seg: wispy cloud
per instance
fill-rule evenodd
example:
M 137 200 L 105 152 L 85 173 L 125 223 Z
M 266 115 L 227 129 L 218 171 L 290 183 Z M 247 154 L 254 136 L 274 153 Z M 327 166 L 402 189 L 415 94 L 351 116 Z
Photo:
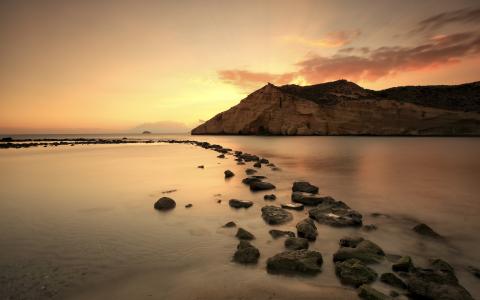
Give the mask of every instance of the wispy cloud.
M 290 43 L 295 43 L 304 45 L 310 47 L 330 48 L 341 47 L 351 43 L 354 39 L 361 35 L 361 31 L 357 30 L 351 31 L 341 31 L 331 32 L 325 35 L 324 37 L 316 39 L 312 38 L 308 38 L 300 36 L 284 36 L 283 40 Z
M 222 70 L 217 72 L 220 80 L 226 83 L 234 85 L 244 90 L 249 91 L 259 87 L 259 85 L 265 84 L 268 82 L 279 85 L 282 85 L 290 82 L 294 80 L 295 74 L 293 73 L 287 73 L 277 74 L 257 72 L 253 72 L 245 70 Z
M 434 30 L 436 30 L 451 24 L 460 23 L 475 23 L 480 24 L 480 8 L 466 8 L 458 10 L 441 13 L 425 19 L 419 22 L 416 26 L 411 32 L 412 33 L 428 32 Z

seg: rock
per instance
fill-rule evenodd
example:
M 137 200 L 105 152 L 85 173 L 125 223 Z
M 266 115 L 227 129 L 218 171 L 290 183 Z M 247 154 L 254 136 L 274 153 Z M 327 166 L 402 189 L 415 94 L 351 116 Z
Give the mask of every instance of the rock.
M 245 171 L 246 174 L 248 175 L 252 175 L 258 172 L 256 171 L 258 170 L 247 168 Z
M 480 269 L 473 266 L 468 266 L 467 269 L 471 274 L 478 278 L 480 278 Z
M 307 239 L 303 238 L 294 237 L 290 237 L 286 239 L 284 243 L 285 247 L 290 250 L 295 250 L 308 249 L 309 246 L 308 241 Z
M 184 206 L 186 207 L 184 208 L 190 208 L 194 205 L 190 204 L 188 204 Z
M 295 233 L 291 231 L 285 231 L 273 229 L 269 231 L 269 234 L 275 239 L 285 236 L 290 237 L 295 237 Z
M 403 281 L 394 274 L 392 273 L 383 273 L 380 277 L 380 281 L 381 281 L 394 287 L 396 287 L 402 289 L 406 289 L 407 286 L 406 285 Z
M 260 162 L 256 162 L 256 164 L 255 162 L 253 166 L 256 168 L 261 168 L 261 163 Z
M 453 268 L 450 264 L 445 261 L 441 259 L 432 259 L 429 261 L 431 266 L 432 267 L 437 270 L 454 274 L 455 273 Z
M 228 222 L 221 227 L 229 228 L 236 227 L 236 223 L 232 221 L 230 221 Z
M 276 187 L 272 184 L 267 182 L 259 181 L 255 181 L 250 184 L 250 190 L 254 191 L 258 191 L 275 189 Z
M 372 224 L 367 224 L 369 225 L 363 225 L 362 228 L 363 230 L 368 232 L 369 231 L 373 231 L 378 229 L 376 225 Z
M 313 220 L 307 218 L 301 221 L 296 225 L 297 233 L 298 236 L 312 241 L 317 239 L 316 238 L 317 234 L 317 229 L 313 221 Z
M 248 208 L 252 206 L 254 202 L 250 201 L 234 199 L 230 199 L 229 201 L 229 205 L 234 208 Z
M 234 176 L 235 175 L 232 171 L 228 170 L 224 171 L 225 178 L 229 178 Z
M 256 177 L 252 176 L 245 178 L 242 180 L 242 183 L 249 185 L 253 183 L 253 182 L 257 182 L 261 181 L 261 178 Z
M 349 247 L 353 248 L 357 247 L 358 244 L 364 240 L 364 238 L 360 237 L 355 237 L 350 236 L 340 239 L 339 245 L 342 247 Z
M 240 227 L 241 228 L 238 228 L 236 235 L 237 238 L 241 240 L 252 240 L 256 237 L 253 234 L 244 229 Z
M 221 199 L 217 199 L 217 203 L 221 203 L 223 201 Z
M 233 260 L 236 262 L 244 264 L 253 264 L 258 262 L 258 257 L 259 259 L 260 254 L 259 250 L 249 242 L 245 240 L 241 240 L 238 245 L 237 248 L 236 252 L 234 254 Z
M 277 224 L 281 224 L 289 221 L 293 218 L 291 213 L 279 207 L 269 205 L 267 206 L 262 207 L 261 212 L 262 210 L 262 218 L 269 224 L 273 225 Z
M 199 168 L 204 169 L 204 165 L 201 165 L 197 166 L 197 168 Z
M 383 260 L 385 254 L 379 246 L 372 242 L 368 240 L 362 240 L 356 245 L 352 244 L 352 246 L 341 246 L 339 250 L 334 254 L 333 261 L 342 261 L 354 258 L 368 264 L 371 263 L 377 263 Z
M 269 160 L 264 158 L 261 158 L 259 162 L 263 164 L 269 164 Z
M 378 275 L 375 271 L 367 266 L 358 259 L 353 258 L 343 261 L 337 261 L 335 264 L 335 271 L 337 276 L 339 277 L 342 284 L 351 285 L 357 287 L 363 284 L 370 283 L 376 280 Z
M 297 203 L 287 203 L 285 204 L 281 204 L 281 207 L 285 209 L 299 210 L 303 210 L 304 208 L 303 204 Z
M 407 256 L 404 256 L 400 258 L 396 263 L 392 264 L 392 270 L 396 272 L 409 272 L 414 269 L 414 266 L 411 257 Z
M 370 300 L 386 300 L 391 299 L 390 297 L 382 293 L 370 286 L 365 284 L 364 284 L 359 287 L 358 291 L 358 295 L 361 299 Z
M 318 193 L 319 189 L 317 186 L 312 185 L 308 182 L 302 181 L 298 181 L 300 182 L 294 182 L 292 187 L 292 191 L 295 192 L 301 192 L 314 194 Z
M 218 158 L 223 158 L 221 159 L 225 158 L 225 155 L 224 154 L 221 154 L 216 157 Z
M 396 298 L 397 297 L 401 295 L 397 292 L 398 291 L 393 290 L 391 290 L 389 294 L 392 298 Z
M 276 195 L 274 194 L 270 194 L 268 195 L 264 195 L 264 200 L 267 200 L 272 201 L 276 200 Z
M 237 165 L 245 165 L 245 162 L 241 161 L 237 162 Z
M 314 219 L 319 223 L 328 225 L 336 227 L 357 226 L 362 226 L 362 215 L 356 211 L 351 209 L 343 202 L 333 200 L 335 201 L 330 203 L 324 202 L 316 207 L 309 210 L 309 216 Z
M 172 199 L 168 197 L 162 197 L 154 204 L 154 208 L 158 210 L 169 210 L 175 208 L 176 204 L 176 202 Z
M 316 206 L 325 202 L 326 203 L 334 203 L 335 201 L 332 197 L 328 196 L 322 196 L 299 192 L 293 192 L 291 198 L 293 202 L 295 202 L 303 204 L 307 206 Z
M 314 275 L 321 272 L 321 267 L 323 263 L 323 259 L 321 253 L 304 249 L 302 250 L 289 250 L 275 255 L 267 260 L 267 271 L 271 273 L 278 274 L 297 274 Z
M 277 167 L 272 167 L 271 170 L 274 171 L 281 171 L 281 168 Z
M 412 230 L 421 235 L 426 236 L 433 238 L 440 238 L 442 237 L 431 228 L 427 225 L 423 223 L 416 225 Z
M 414 298 L 418 297 L 424 299 L 461 300 L 472 300 L 473 298 L 465 288 L 459 284 L 458 280 L 450 266 L 447 267 L 443 262 L 438 262 L 432 261 L 429 269 L 415 268 L 409 273 L 407 279 L 407 289 Z

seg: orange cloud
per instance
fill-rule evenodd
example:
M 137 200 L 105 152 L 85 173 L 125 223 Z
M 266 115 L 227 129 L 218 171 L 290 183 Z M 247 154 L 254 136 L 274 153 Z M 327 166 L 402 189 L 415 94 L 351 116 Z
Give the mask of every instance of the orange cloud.
M 296 43 L 311 47 L 333 48 L 337 47 L 341 47 L 350 43 L 362 33 L 358 30 L 353 31 L 344 31 L 330 32 L 324 37 L 320 39 L 312 39 L 303 37 L 295 36 L 287 36 L 283 39 L 288 42 Z

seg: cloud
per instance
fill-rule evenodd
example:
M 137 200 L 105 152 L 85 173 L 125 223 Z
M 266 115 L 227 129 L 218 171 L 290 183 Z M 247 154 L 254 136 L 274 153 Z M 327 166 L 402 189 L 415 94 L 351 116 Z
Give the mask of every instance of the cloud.
M 144 131 L 150 131 L 154 133 L 185 133 L 189 132 L 191 128 L 190 128 L 185 124 L 180 122 L 172 121 L 160 121 L 154 122 L 144 123 L 130 129 L 129 132 L 140 133 Z
M 244 90 L 249 91 L 267 83 L 268 82 L 278 85 L 282 85 L 291 82 L 294 78 L 295 74 L 293 73 L 274 74 L 270 73 L 253 72 L 244 70 L 221 70 L 217 72 L 219 79 L 226 83 L 231 84 L 240 88 Z
M 344 78 L 355 81 L 361 80 L 374 81 L 384 77 L 393 76 L 398 73 L 416 71 L 431 68 L 436 68 L 458 62 L 462 59 L 480 54 L 480 32 L 465 32 L 449 35 L 439 35 L 418 46 L 410 47 L 403 47 L 399 46 L 370 49 L 355 48 L 347 51 L 340 51 L 335 55 L 328 57 L 316 55 L 312 55 L 304 60 L 296 63 L 297 71 L 283 74 L 256 73 L 243 70 L 229 70 L 227 74 L 238 74 L 233 80 L 226 80 L 226 76 L 220 77 L 221 80 L 241 87 L 245 87 L 244 83 L 247 82 L 256 88 L 273 79 L 282 79 L 275 82 L 279 84 L 289 83 L 299 78 L 308 83 L 317 83 Z M 356 55 L 351 53 L 365 53 Z M 247 75 L 243 78 L 240 74 Z M 224 74 L 222 71 L 218 73 Z
M 429 32 L 442 27 L 456 23 L 480 23 L 480 8 L 466 8 L 458 10 L 441 13 L 425 19 L 421 21 L 417 24 L 416 28 L 413 29 L 411 33 Z
M 319 39 L 315 39 L 307 38 L 299 36 L 286 36 L 282 38 L 288 42 L 301 44 L 306 46 L 313 47 L 329 48 L 340 47 L 344 46 L 351 43 L 354 39 L 361 35 L 361 32 L 358 30 L 351 31 L 340 31 L 332 32 L 328 33 L 325 37 Z

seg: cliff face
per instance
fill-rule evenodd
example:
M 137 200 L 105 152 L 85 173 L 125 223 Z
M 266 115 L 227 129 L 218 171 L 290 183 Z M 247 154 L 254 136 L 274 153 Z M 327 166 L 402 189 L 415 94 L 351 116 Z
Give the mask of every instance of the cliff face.
M 334 82 L 304 87 L 289 85 L 279 87 L 269 84 L 249 95 L 237 105 L 217 115 L 203 124 L 192 130 L 192 134 L 234 134 L 257 135 L 263 134 L 280 135 L 480 135 L 480 114 L 479 109 L 480 85 L 476 83 L 459 86 L 450 86 L 448 92 L 441 92 L 446 86 L 396 88 L 382 91 L 373 91 L 364 89 L 353 83 L 343 80 Z M 457 92 L 459 87 L 467 91 Z M 429 91 L 433 96 L 428 99 Z M 435 97 L 442 100 L 435 101 Z

